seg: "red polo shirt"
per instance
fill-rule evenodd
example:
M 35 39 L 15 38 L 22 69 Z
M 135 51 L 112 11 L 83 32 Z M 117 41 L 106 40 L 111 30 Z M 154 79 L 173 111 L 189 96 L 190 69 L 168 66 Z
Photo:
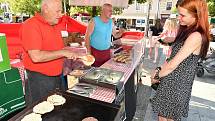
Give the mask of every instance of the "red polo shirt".
M 22 26 L 20 30 L 20 35 L 22 43 L 23 46 L 25 51 L 24 53 L 23 62 L 26 69 L 33 71 L 39 72 L 46 75 L 50 76 L 54 76 L 59 75 L 62 73 L 63 63 L 63 59 L 58 59 L 51 61 L 38 63 L 34 63 L 29 56 L 27 52 L 29 50 L 37 50 L 50 51 L 59 50 L 63 48 L 64 47 L 63 42 L 60 31 L 56 26 L 52 26 L 47 22 L 45 20 L 40 14 L 36 14 L 35 16 L 25 21 Z

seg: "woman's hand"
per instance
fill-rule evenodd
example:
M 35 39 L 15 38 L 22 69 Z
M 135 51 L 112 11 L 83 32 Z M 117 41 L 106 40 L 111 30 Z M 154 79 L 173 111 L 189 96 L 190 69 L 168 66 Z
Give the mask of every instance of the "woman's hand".
M 151 78 L 150 76 L 151 80 L 151 84 L 160 83 L 160 81 L 156 79 L 154 79 L 155 75 L 155 74 L 157 70 L 154 70 L 152 73 Z
M 151 84 L 160 83 L 160 81 L 153 78 L 151 78 Z

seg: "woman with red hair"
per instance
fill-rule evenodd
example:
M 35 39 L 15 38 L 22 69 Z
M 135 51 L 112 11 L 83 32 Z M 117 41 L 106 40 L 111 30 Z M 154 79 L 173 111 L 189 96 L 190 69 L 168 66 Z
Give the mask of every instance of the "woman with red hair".
M 169 59 L 167 63 L 163 64 L 161 67 L 157 67 L 152 75 L 152 79 L 151 80 L 152 84 L 159 83 L 159 85 L 157 89 L 156 94 L 151 100 L 153 111 L 158 114 L 158 121 L 180 121 L 182 117 L 188 117 L 189 103 L 191 96 L 192 87 L 194 79 L 196 73 L 197 65 L 198 60 L 205 57 L 207 53 L 209 45 L 209 30 L 208 15 L 207 4 L 205 0 L 181 0 L 177 3 L 177 7 L 179 15 L 178 18 L 180 26 L 177 34 L 172 45 L 172 52 Z

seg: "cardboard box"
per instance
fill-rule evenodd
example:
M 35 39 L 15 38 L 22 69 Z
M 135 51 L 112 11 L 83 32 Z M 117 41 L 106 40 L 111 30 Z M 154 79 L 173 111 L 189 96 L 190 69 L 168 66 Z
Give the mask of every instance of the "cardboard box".
M 22 80 L 21 80 L 19 72 L 17 68 L 13 68 L 11 69 L 0 73 L 0 120 L 5 117 L 9 114 L 20 109 L 25 107 L 25 100 L 23 92 Z
M 3 72 L 7 70 L 11 69 L 9 57 L 8 50 L 6 42 L 6 39 L 5 34 L 0 33 L 0 72 Z

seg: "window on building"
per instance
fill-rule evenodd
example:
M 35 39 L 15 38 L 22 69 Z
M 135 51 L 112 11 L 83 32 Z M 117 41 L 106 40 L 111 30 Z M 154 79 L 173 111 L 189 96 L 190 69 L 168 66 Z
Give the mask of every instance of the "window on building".
M 152 10 L 152 3 L 150 3 L 149 6 L 149 10 Z
M 149 24 L 153 24 L 153 19 L 149 19 Z
M 168 2 L 167 1 L 166 10 L 171 10 L 172 6 L 172 2 Z
M 140 3 L 136 3 L 136 10 L 140 10 Z

